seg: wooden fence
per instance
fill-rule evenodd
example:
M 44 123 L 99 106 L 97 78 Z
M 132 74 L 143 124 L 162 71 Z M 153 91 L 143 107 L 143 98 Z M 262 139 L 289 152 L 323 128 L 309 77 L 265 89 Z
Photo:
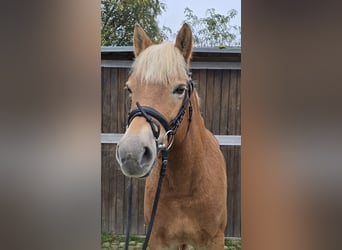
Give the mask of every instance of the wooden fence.
M 207 127 L 216 135 L 240 135 L 240 103 L 241 55 L 240 48 L 216 49 L 198 49 L 194 48 L 193 58 L 191 66 L 192 78 L 201 99 L 201 110 Z M 112 48 L 106 47 L 101 50 L 102 94 L 102 136 L 124 133 L 127 119 L 127 98 L 124 87 L 133 58 L 132 47 L 126 47 Z M 122 175 L 115 158 L 116 144 L 102 140 L 102 171 L 101 180 L 102 192 L 101 196 L 102 208 L 102 231 L 111 232 L 117 235 L 123 235 L 125 231 L 128 187 L 128 179 Z M 228 195 L 228 223 L 225 236 L 232 237 L 240 237 L 241 230 L 240 173 L 240 143 L 229 143 L 221 146 L 227 165 Z M 137 235 L 145 235 L 145 229 L 143 215 L 144 180 L 134 180 L 133 203 L 133 212 L 131 233 Z

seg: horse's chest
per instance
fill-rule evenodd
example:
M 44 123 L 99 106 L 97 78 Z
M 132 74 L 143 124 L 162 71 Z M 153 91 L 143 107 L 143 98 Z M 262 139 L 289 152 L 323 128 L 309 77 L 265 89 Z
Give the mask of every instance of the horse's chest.
M 207 210 L 208 201 L 204 200 L 202 195 L 197 194 L 196 192 L 179 194 L 181 192 L 174 192 L 171 190 L 164 189 L 159 202 L 157 216 L 155 222 L 157 228 L 166 230 L 168 234 L 177 235 L 177 237 L 193 238 L 208 221 L 205 211 Z M 147 211 L 151 211 L 154 197 L 148 194 L 147 198 L 149 202 L 146 203 L 145 215 L 148 219 L 150 217 L 150 213 L 146 213 Z
M 198 231 L 200 227 L 198 222 L 198 218 L 191 213 L 187 207 L 177 206 L 171 206 L 167 209 L 162 217 L 166 216 L 159 225 L 161 227 L 167 229 L 170 238 L 192 238 Z
M 170 228 L 175 232 L 186 234 L 190 234 L 198 230 L 198 226 L 200 218 L 197 214 L 196 209 L 193 205 L 191 201 L 185 202 L 184 201 L 180 202 L 177 200 L 172 201 L 168 201 L 163 204 L 163 209 L 159 210 L 163 212 L 161 212 L 160 216 L 165 218 L 162 224 Z

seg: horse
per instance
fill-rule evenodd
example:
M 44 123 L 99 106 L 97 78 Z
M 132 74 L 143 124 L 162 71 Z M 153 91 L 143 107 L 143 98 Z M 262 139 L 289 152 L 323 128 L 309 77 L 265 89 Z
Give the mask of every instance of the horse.
M 175 43 L 165 42 L 158 44 L 154 44 L 139 24 L 134 26 L 133 42 L 134 54 L 135 58 L 126 85 L 133 105 L 130 109 L 129 123 L 125 133 L 117 145 L 116 157 L 123 174 L 129 177 L 146 179 L 144 198 L 144 216 L 145 224 L 150 224 L 150 217 L 162 163 L 159 148 L 168 149 L 168 157 L 167 168 L 161 190 L 159 203 L 148 248 L 152 250 L 171 249 L 186 249 L 191 246 L 198 250 L 211 250 L 224 249 L 224 232 L 227 222 L 227 195 L 226 164 L 217 140 L 211 132 L 206 128 L 200 112 L 200 101 L 197 91 L 193 88 L 189 68 L 192 52 L 192 32 L 190 26 L 185 22 L 177 34 Z M 176 129 L 167 130 L 172 123 Z M 178 119 L 174 125 L 176 116 Z

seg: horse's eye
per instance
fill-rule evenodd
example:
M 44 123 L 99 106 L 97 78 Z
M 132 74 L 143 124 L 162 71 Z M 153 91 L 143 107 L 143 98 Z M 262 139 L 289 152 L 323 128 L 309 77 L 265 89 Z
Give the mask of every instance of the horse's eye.
M 173 93 L 179 95 L 183 95 L 185 93 L 186 89 L 186 85 L 180 84 L 182 85 L 178 85 L 174 90 Z
M 125 88 L 128 92 L 130 94 L 132 94 L 132 90 L 127 86 L 129 85 L 126 85 Z

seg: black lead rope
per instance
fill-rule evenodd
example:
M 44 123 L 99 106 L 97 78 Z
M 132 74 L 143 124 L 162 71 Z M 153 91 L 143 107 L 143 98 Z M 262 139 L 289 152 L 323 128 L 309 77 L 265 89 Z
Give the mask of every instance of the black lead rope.
M 160 174 L 157 189 L 155 195 L 153 206 L 150 218 L 150 223 L 149 221 L 148 229 L 144 243 L 142 249 L 145 250 L 147 248 L 151 233 L 152 233 L 152 229 L 155 217 L 157 210 L 160 195 L 163 179 L 165 175 L 167 166 L 167 158 L 168 150 L 166 149 L 164 149 L 161 151 L 162 155 L 162 165 L 160 170 Z
M 157 211 L 160 194 L 163 180 L 164 177 L 166 172 L 168 156 L 168 151 L 167 149 L 163 149 L 161 150 L 162 158 L 162 163 L 157 187 L 156 191 L 153 205 L 150 218 L 150 222 L 148 226 L 148 230 L 146 234 L 145 240 L 142 249 L 145 250 L 147 249 L 148 243 L 151 235 L 155 217 Z M 128 250 L 129 243 L 130 229 L 131 225 L 132 195 L 133 186 L 132 183 L 132 178 L 130 178 L 128 202 L 128 207 L 127 218 L 128 218 L 126 231 L 125 246 L 125 250 Z

